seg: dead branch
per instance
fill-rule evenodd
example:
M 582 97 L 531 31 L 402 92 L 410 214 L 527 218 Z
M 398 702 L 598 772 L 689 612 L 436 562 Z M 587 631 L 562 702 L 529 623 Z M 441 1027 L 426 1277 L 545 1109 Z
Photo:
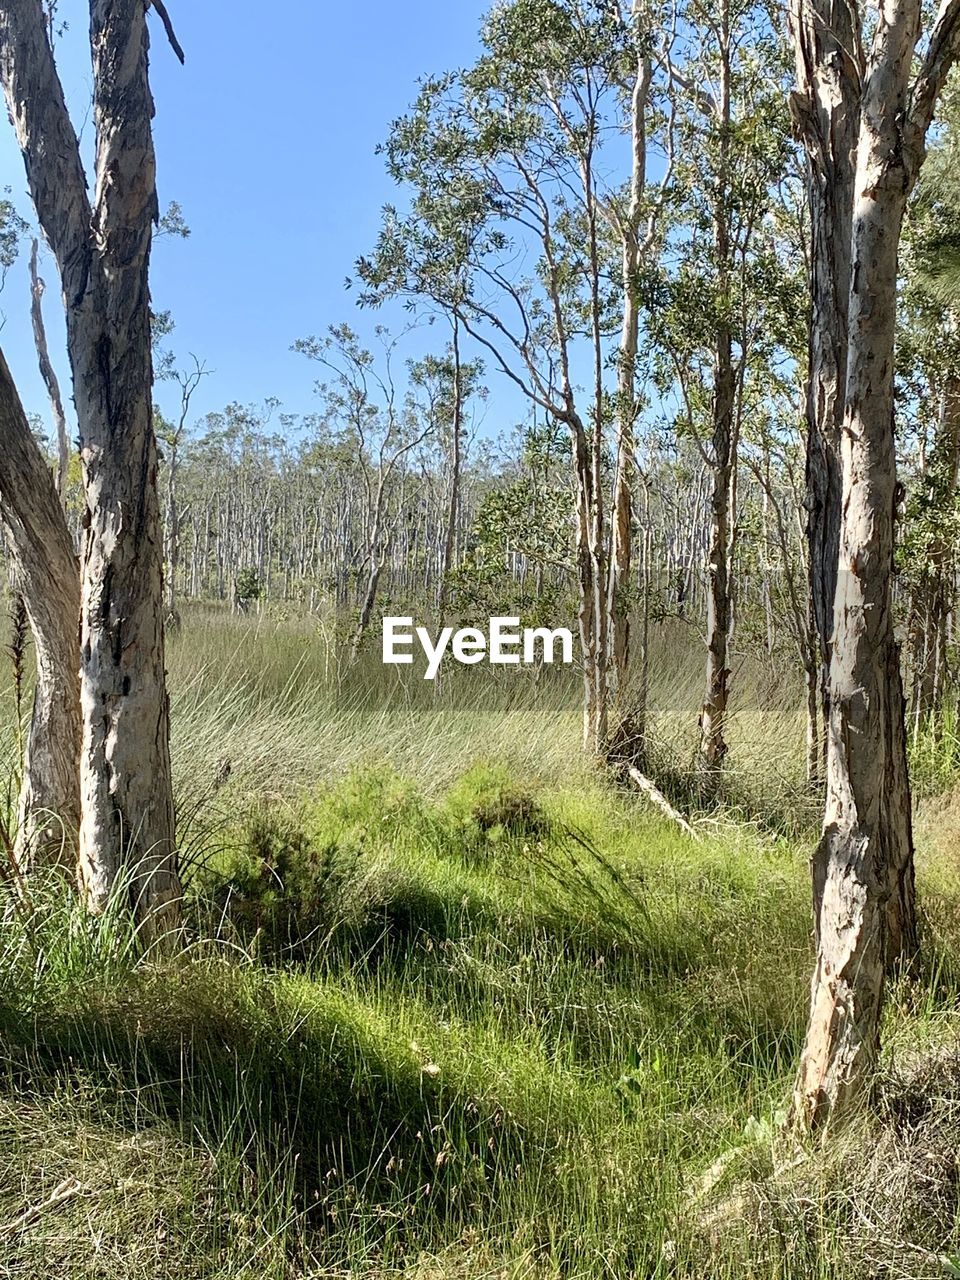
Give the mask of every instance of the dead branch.
M 669 801 L 654 783 L 631 764 L 627 769 L 628 775 L 635 784 L 660 812 L 673 821 L 682 831 L 693 839 L 699 842 L 701 839 L 700 835 Z
M 181 64 L 185 64 L 185 57 L 184 52 L 177 38 L 168 12 L 162 0 L 149 0 L 162 22 L 169 42 L 174 52 Z

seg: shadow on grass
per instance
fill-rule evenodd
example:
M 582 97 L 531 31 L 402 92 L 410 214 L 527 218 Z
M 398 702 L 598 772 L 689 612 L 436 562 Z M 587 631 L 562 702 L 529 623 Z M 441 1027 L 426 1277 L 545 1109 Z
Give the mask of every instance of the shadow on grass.
M 249 1167 L 272 1175 L 295 1186 L 298 1206 L 314 1226 L 331 1232 L 360 1218 L 362 1206 L 378 1205 L 376 1214 L 363 1213 L 362 1229 L 397 1240 L 422 1230 L 425 1217 L 446 1236 L 466 1222 L 482 1221 L 520 1165 L 547 1152 L 547 1132 L 534 1116 L 525 1124 L 462 1082 L 452 1079 L 356 1005 L 333 992 L 300 1007 L 262 980 L 247 990 L 224 967 L 217 975 L 200 970 L 160 971 L 132 981 L 123 991 L 94 998 L 85 1007 L 42 1014 L 28 1021 L 8 1006 L 0 1008 L 0 1022 L 10 1095 L 55 1093 L 73 1078 L 114 1094 L 121 1118 L 135 1132 L 152 1118 L 177 1124 L 185 1140 L 214 1154 L 240 1155 Z

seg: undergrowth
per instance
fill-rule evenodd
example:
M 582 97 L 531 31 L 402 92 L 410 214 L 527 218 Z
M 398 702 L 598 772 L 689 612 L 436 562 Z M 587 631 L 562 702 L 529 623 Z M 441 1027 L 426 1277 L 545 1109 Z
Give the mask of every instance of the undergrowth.
M 878 1111 L 833 1163 L 783 1149 L 780 1125 L 803 1029 L 810 966 L 809 829 L 791 806 L 796 766 L 784 744 L 793 716 L 759 703 L 733 722 L 728 804 L 707 814 L 681 786 L 689 757 L 684 692 L 662 683 L 656 702 L 661 779 L 675 766 L 677 793 L 702 838 L 697 843 L 580 761 L 576 704 L 558 682 L 539 706 L 508 686 L 391 691 L 318 683 L 317 653 L 290 661 L 301 633 L 284 634 L 275 655 L 260 623 L 235 632 L 236 660 L 216 648 L 230 638 L 217 620 L 201 644 L 179 638 L 172 654 L 178 789 L 187 879 L 186 932 L 176 956 L 145 955 L 119 909 L 92 920 L 59 879 L 33 879 L 28 901 L 6 889 L 0 933 L 0 1276 L 111 1280 L 368 1278 L 682 1278 L 931 1277 L 955 1259 L 954 1013 L 960 993 L 960 927 L 953 862 L 921 857 L 926 967 L 919 983 L 892 992 Z

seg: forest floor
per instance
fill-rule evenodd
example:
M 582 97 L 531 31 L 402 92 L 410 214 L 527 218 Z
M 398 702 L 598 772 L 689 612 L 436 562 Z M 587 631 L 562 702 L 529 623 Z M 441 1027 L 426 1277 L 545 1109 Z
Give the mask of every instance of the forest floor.
M 812 952 L 807 864 L 815 831 L 796 776 L 800 721 L 755 679 L 733 722 L 735 782 L 723 807 L 694 817 L 698 841 L 651 814 L 643 801 L 581 763 L 575 700 L 558 674 L 533 691 L 457 672 L 444 690 L 385 684 L 378 664 L 338 682 L 325 648 L 303 623 L 236 621 L 196 615 L 171 646 L 176 765 L 188 879 L 189 939 L 177 957 L 141 956 L 119 912 L 91 922 L 59 883 L 34 883 L 29 908 L 8 906 L 0 937 L 0 1277 L 98 1280 L 339 1277 L 492 1280 L 502 1277 L 929 1277 L 960 1273 L 957 1152 L 960 1147 L 960 865 L 954 841 L 960 815 L 947 794 L 923 801 L 918 843 L 925 921 L 923 974 L 891 992 L 876 1107 L 830 1157 L 789 1147 L 781 1129 L 802 1034 Z M 665 761 L 682 761 L 685 675 L 676 669 L 656 678 Z

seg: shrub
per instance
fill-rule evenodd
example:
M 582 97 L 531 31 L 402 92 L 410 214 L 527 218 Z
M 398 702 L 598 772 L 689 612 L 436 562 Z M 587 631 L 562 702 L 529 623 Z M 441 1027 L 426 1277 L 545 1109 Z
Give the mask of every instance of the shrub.
M 506 769 L 501 766 L 478 765 L 465 773 L 448 793 L 446 807 L 455 824 L 466 838 L 465 845 L 473 848 L 499 844 L 506 839 L 540 840 L 549 833 L 549 819 L 532 794 L 512 781 Z
M 196 886 L 200 900 L 213 907 L 221 918 L 229 920 L 245 942 L 271 954 L 293 951 L 301 954 L 318 949 L 340 926 L 365 919 L 369 902 L 369 880 L 362 865 L 363 841 L 350 835 L 342 839 L 319 836 L 309 831 L 305 816 L 261 801 L 241 820 L 238 841 L 218 862 L 217 867 L 199 872 Z

